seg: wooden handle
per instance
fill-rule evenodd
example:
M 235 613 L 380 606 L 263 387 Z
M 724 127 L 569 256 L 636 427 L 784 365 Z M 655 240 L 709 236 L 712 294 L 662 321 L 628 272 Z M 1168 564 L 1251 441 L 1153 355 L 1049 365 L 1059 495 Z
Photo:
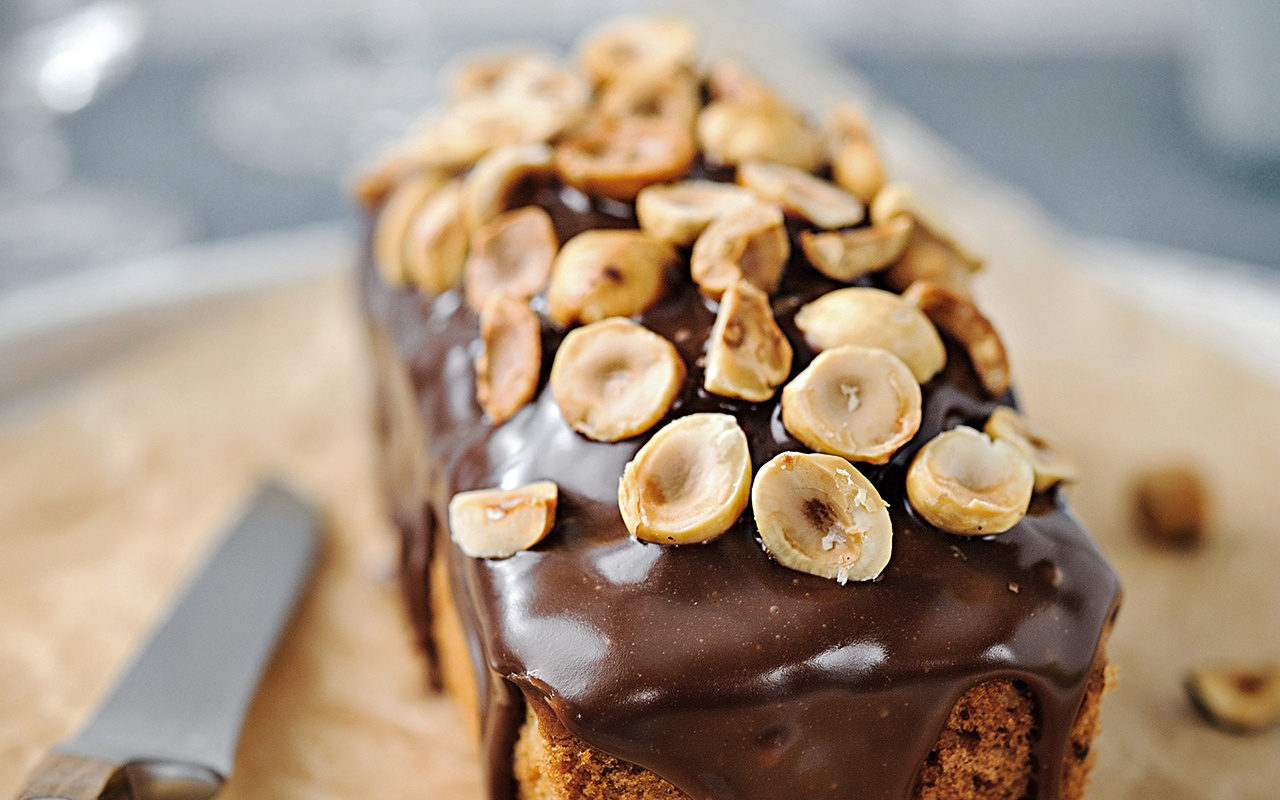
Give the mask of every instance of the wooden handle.
M 31 774 L 26 785 L 16 796 L 15 800 L 37 800 L 41 798 L 57 798 L 61 800 L 97 800 L 101 798 L 126 796 L 125 777 L 120 765 L 95 759 L 49 752 Z

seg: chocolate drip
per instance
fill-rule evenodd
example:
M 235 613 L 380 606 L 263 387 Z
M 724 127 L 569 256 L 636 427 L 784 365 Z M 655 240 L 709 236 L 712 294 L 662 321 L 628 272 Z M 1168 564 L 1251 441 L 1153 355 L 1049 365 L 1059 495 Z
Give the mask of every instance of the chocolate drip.
M 522 716 L 519 693 L 590 745 L 652 770 L 695 798 L 761 800 L 783 796 L 901 800 L 911 796 L 919 770 L 958 697 L 988 679 L 1009 678 L 1027 684 L 1039 708 L 1032 796 L 1056 800 L 1069 736 L 1101 637 L 1118 600 L 1118 577 L 1055 493 L 1039 497 L 1021 523 L 999 536 L 971 538 L 943 534 L 915 516 L 905 496 L 904 474 L 916 449 L 939 432 L 963 423 L 980 428 L 992 409 L 963 350 L 949 342 L 947 368 L 923 387 L 924 411 L 920 433 L 885 466 L 858 465 L 889 503 L 894 531 L 892 560 L 876 582 L 846 585 L 782 568 L 762 551 L 749 509 L 728 533 L 706 544 L 666 548 L 630 538 L 615 503 L 622 467 L 648 436 L 612 444 L 591 442 L 567 427 L 545 381 L 560 333 L 545 329 L 543 384 L 536 399 L 501 427 L 488 426 L 473 398 L 478 322 L 453 291 L 434 299 L 384 286 L 366 263 L 361 285 L 374 330 L 405 365 L 422 428 L 420 443 L 436 464 L 427 495 L 440 510 L 454 492 L 550 479 L 562 487 L 555 528 L 542 543 L 505 561 L 470 560 L 442 539 L 478 677 L 491 798 L 512 798 L 511 752 Z M 703 392 L 700 360 L 715 312 L 684 275 L 640 321 L 676 344 L 690 375 L 668 418 L 709 410 L 733 413 L 746 431 L 755 468 L 785 450 L 807 450 L 782 427 L 778 399 L 756 405 Z M 588 227 L 634 227 L 629 206 L 603 207 L 552 183 L 532 188 L 531 199 L 548 209 L 562 240 Z M 814 357 L 791 320 L 799 306 L 836 286 L 795 256 L 774 302 L 775 315 L 794 346 L 796 373 Z

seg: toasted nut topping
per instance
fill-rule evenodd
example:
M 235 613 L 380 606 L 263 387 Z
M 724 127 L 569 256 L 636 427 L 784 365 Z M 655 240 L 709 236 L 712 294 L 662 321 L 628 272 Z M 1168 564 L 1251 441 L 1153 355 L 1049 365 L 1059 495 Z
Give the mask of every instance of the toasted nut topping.
M 771 293 L 777 288 L 790 253 L 790 245 L 784 225 L 783 214 L 777 206 L 757 202 L 728 212 L 711 222 L 695 242 L 691 256 L 691 275 L 704 294 L 717 300 L 733 282 L 741 278 L 748 280 L 767 293 Z
M 467 303 L 476 311 L 482 310 L 489 294 L 498 291 L 527 300 L 542 290 L 547 283 L 552 263 L 557 251 L 557 241 L 550 217 L 542 208 L 530 206 L 504 213 L 476 231 L 471 238 L 470 253 L 464 272 L 464 287 Z
M 906 486 L 909 500 L 920 515 L 931 524 L 947 532 L 964 535 L 984 535 L 1001 533 L 1012 527 L 1025 515 L 1033 492 L 1034 474 L 1030 465 L 1012 445 L 1000 440 L 993 441 L 986 435 L 966 426 L 958 426 L 931 439 L 916 455 L 907 473 Z
M 878 577 L 890 559 L 892 548 L 892 526 L 886 505 L 874 486 L 845 459 L 833 455 L 783 452 L 759 469 L 751 493 L 755 521 L 766 550 L 784 567 L 839 581 L 865 581 Z
M 832 107 L 828 123 L 828 141 L 833 177 L 836 183 L 867 204 L 877 196 L 885 181 L 884 170 L 860 110 L 851 103 L 841 102 Z
M 795 323 L 810 346 L 819 351 L 850 344 L 881 348 L 893 353 L 907 365 L 920 383 L 926 382 L 945 366 L 946 350 L 935 327 L 920 310 L 893 293 L 871 288 L 849 287 L 830 292 L 802 307 L 795 316 Z
M 1239 733 L 1252 733 L 1261 732 L 1280 724 L 1280 666 L 1269 665 L 1249 668 L 1227 666 L 1203 668 L 1191 671 L 1185 685 L 1192 703 L 1208 722 L 1229 731 Z
M 913 225 L 910 216 L 898 216 L 881 225 L 845 231 L 816 233 L 803 230 L 800 235 L 801 245 L 810 263 L 823 274 L 833 279 L 847 282 L 890 265 L 901 255 L 908 241 Z
M 997 406 L 988 419 L 983 431 L 993 439 L 1006 441 L 1015 447 L 1032 466 L 1035 477 L 1035 491 L 1040 492 L 1060 482 L 1076 480 L 1077 470 L 1074 461 L 1052 442 L 1024 416 L 1008 406 Z
M 599 114 L 611 118 L 636 118 L 665 120 L 691 131 L 701 105 L 698 85 L 691 72 L 682 71 L 672 74 L 653 75 L 644 73 L 625 76 L 609 84 L 602 92 L 599 103 Z
M 531 547 L 543 539 L 554 525 L 558 493 L 557 484 L 542 480 L 513 490 L 478 490 L 457 493 L 450 501 L 448 509 L 451 538 L 467 556 L 474 558 L 506 558 Z
M 1203 543 L 1206 535 L 1206 518 L 1208 514 L 1208 494 L 1198 471 L 1188 465 L 1174 464 L 1142 474 L 1136 478 L 1133 488 L 1133 499 L 1139 531 L 1150 542 L 1165 546 L 1192 550 Z
M 636 212 L 641 228 L 651 235 L 676 245 L 686 246 L 692 244 L 712 221 L 725 214 L 757 202 L 752 194 L 735 185 L 702 180 L 650 186 L 640 191 L 636 199 Z
M 561 178 L 583 192 L 601 194 L 620 200 L 632 201 L 644 186 L 680 179 L 688 171 L 697 152 L 690 132 L 677 122 L 659 118 L 650 119 L 631 117 L 619 119 L 600 118 L 590 125 L 564 139 L 556 149 L 555 166 Z
M 821 228 L 832 229 L 854 225 L 862 221 L 866 212 L 861 202 L 838 187 L 803 170 L 779 164 L 751 160 L 740 163 L 737 173 L 737 182 L 764 200 L 778 204 L 786 212 L 806 219 Z
M 463 188 L 463 211 L 468 231 L 474 231 L 508 209 L 511 193 L 529 176 L 551 172 L 553 150 L 543 142 L 504 146 L 494 149 L 479 160 L 466 177 Z
M 473 58 L 459 65 L 452 76 L 451 85 L 451 96 L 456 102 L 481 95 L 491 95 L 501 92 L 505 86 L 509 88 L 521 76 L 543 75 L 547 76 L 560 74 L 562 70 L 549 55 L 535 51 L 507 52 Z
M 896 291 L 903 291 L 916 280 L 926 280 L 947 286 L 962 295 L 969 296 L 969 277 L 982 268 L 982 261 L 961 248 L 954 240 L 942 233 L 935 215 L 921 207 L 910 187 L 903 184 L 887 184 L 877 195 L 871 206 L 870 213 L 873 224 L 880 225 L 902 215 L 911 217 L 915 223 L 906 247 L 899 259 L 885 274 L 886 283 Z
M 408 232 L 423 205 L 432 194 L 444 184 L 443 176 L 434 171 L 423 171 L 395 188 L 379 214 L 375 227 L 373 248 L 375 262 L 382 277 L 389 285 L 402 286 L 407 278 L 405 266 L 405 251 Z
M 495 426 L 503 423 L 534 397 L 540 374 L 541 352 L 540 326 L 537 315 L 530 307 L 527 300 L 500 293 L 491 293 L 480 315 L 480 329 L 484 349 L 475 362 L 477 401 Z
M 577 235 L 564 244 L 553 265 L 551 281 L 547 294 L 549 316 L 563 327 L 579 322 L 590 323 L 614 316 L 632 316 L 649 308 L 661 297 L 666 285 L 666 275 L 678 259 L 674 247 L 639 231 L 627 230 L 590 230 Z
M 760 403 L 772 397 L 776 386 L 784 382 L 790 373 L 792 358 L 792 348 L 774 319 L 767 294 L 745 280 L 737 280 L 727 289 L 721 299 L 716 319 L 710 334 L 703 385 L 708 392 Z
M 762 101 L 773 102 L 781 100 L 774 91 L 736 59 L 723 57 L 714 60 L 707 69 L 707 86 L 711 97 L 716 100 L 745 101 L 757 102 Z
M 644 433 L 663 417 L 681 388 L 686 374 L 685 367 L 673 345 L 662 337 L 627 319 L 610 318 L 573 330 L 565 337 L 554 359 L 550 377 L 552 391 L 564 417 L 575 430 L 593 440 L 611 442 Z
M 429 294 L 436 295 L 455 287 L 461 279 L 469 245 L 469 237 L 461 216 L 461 181 L 455 180 L 435 192 L 422 205 L 407 234 L 404 254 L 406 275 L 411 282 Z
M 915 435 L 921 423 L 922 396 L 919 385 L 909 369 L 898 357 L 883 349 L 846 345 L 822 352 L 794 379 L 784 388 L 782 395 L 782 421 L 788 432 L 812 449 L 858 461 L 882 464 Z
M 821 166 L 824 156 L 822 140 L 801 114 L 774 99 L 725 99 L 712 101 L 699 112 L 696 126 L 698 139 L 709 161 L 731 164 L 737 164 L 749 160 L 769 161 L 811 171 Z
M 720 535 L 737 521 L 747 505 L 751 486 L 751 463 L 746 436 L 732 415 L 718 413 L 695 413 L 675 420 L 658 431 L 626 466 L 619 487 L 619 510 L 628 529 L 637 539 L 658 544 L 691 544 L 705 541 Z
M 985 389 L 992 397 L 1001 397 L 1010 387 L 1010 371 L 1005 348 L 993 325 L 977 308 L 971 300 L 947 287 L 927 281 L 915 281 L 903 295 L 903 300 L 916 305 L 939 327 L 963 344 Z
M 581 59 L 584 69 L 593 82 L 600 84 L 638 73 L 650 75 L 665 75 L 692 66 L 698 52 L 697 34 L 689 24 L 679 19 L 663 18 L 643 18 L 620 21 L 596 32 L 587 39 L 581 50 Z

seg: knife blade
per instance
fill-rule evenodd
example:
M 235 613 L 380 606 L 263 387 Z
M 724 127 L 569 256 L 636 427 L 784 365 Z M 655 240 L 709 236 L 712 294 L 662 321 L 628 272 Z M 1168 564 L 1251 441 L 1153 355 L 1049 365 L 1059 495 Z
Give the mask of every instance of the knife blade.
M 279 485 L 266 484 L 188 584 L 164 621 L 160 624 L 89 720 L 73 738 L 55 745 L 31 775 L 16 800 L 95 800 L 107 797 L 188 800 L 211 797 L 231 773 L 240 728 L 261 673 L 313 567 L 319 547 L 317 514 L 307 503 Z

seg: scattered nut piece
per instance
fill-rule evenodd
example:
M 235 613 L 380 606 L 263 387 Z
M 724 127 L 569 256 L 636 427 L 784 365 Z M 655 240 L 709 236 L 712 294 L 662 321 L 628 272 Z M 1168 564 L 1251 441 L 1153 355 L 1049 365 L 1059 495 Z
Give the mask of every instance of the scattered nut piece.
M 662 296 L 666 285 L 666 276 L 677 260 L 677 253 L 671 245 L 637 230 L 589 230 L 575 236 L 562 247 L 553 264 L 551 280 L 547 293 L 548 315 L 562 327 L 577 323 L 590 323 L 614 316 L 629 317 L 646 310 Z
M 795 316 L 795 323 L 811 347 L 820 351 L 844 345 L 858 345 L 881 348 L 894 354 L 908 366 L 919 383 L 925 383 L 945 366 L 946 350 L 934 325 L 919 309 L 893 293 L 873 288 L 849 287 L 827 293 L 801 308 Z
M 943 285 L 921 280 L 912 284 L 902 296 L 904 301 L 916 305 L 933 323 L 956 339 L 964 346 L 985 389 L 993 397 L 1001 397 L 1010 387 L 1010 370 L 1004 345 L 994 327 L 969 298 Z
M 401 286 L 406 282 L 405 253 L 406 239 L 410 228 L 423 205 L 432 194 L 444 184 L 444 178 L 436 171 L 423 171 L 397 186 L 392 192 L 379 214 L 374 230 L 373 252 L 375 263 L 383 279 L 392 286 Z
M 721 299 L 715 322 L 710 333 L 703 386 L 708 392 L 755 402 L 762 402 L 772 397 L 776 387 L 785 381 L 790 373 L 792 358 L 792 348 L 774 319 L 767 294 L 745 280 L 737 280 L 727 289 Z
M 701 104 L 698 85 L 691 72 L 681 71 L 673 74 L 653 75 L 642 73 L 625 76 L 609 84 L 602 92 L 599 102 L 599 114 L 611 118 L 637 118 L 665 120 L 691 132 Z
M 1170 465 L 1138 476 L 1133 486 L 1133 499 L 1140 532 L 1147 540 L 1161 545 L 1187 549 L 1193 549 L 1201 545 L 1205 538 L 1208 500 L 1206 491 L 1198 471 L 1188 465 Z
M 969 277 L 982 268 L 982 261 L 961 248 L 954 240 L 943 234 L 934 214 L 922 208 L 910 187 L 904 184 L 887 184 L 876 196 L 871 205 L 870 214 L 873 224 L 879 225 L 899 216 L 910 216 L 915 223 L 906 247 L 899 259 L 885 274 L 886 283 L 896 291 L 903 291 L 916 280 L 926 280 L 947 286 L 963 296 L 969 296 Z
M 550 172 L 553 152 L 547 144 L 540 142 L 509 145 L 493 149 L 480 159 L 466 176 L 463 186 L 463 214 L 468 231 L 474 231 L 508 209 L 511 195 L 520 183 L 531 176 Z
M 562 180 L 584 192 L 602 194 L 618 200 L 632 201 L 644 186 L 676 180 L 684 176 L 692 164 L 697 151 L 691 134 L 677 122 L 659 118 L 648 119 L 635 117 L 616 119 L 600 117 L 592 124 L 566 137 L 555 150 L 555 167 Z
M 547 283 L 557 250 L 557 239 L 548 213 L 535 205 L 502 213 L 472 235 L 469 256 L 464 269 L 464 290 L 467 303 L 473 310 L 480 311 L 491 293 L 498 291 L 527 300 L 542 290 Z
M 435 192 L 421 206 L 407 233 L 404 250 L 404 266 L 407 279 L 429 294 L 437 295 L 457 286 L 461 279 L 468 251 L 469 237 L 461 216 L 461 181 L 456 179 Z
M 1025 417 L 1010 407 L 1001 405 L 993 411 L 983 429 L 992 439 L 1006 441 L 1015 447 L 1032 466 L 1035 477 L 1034 490 L 1039 493 L 1059 483 L 1074 481 L 1077 475 L 1077 467 L 1073 460 L 1051 441 Z
M 682 20 L 670 18 L 635 18 L 611 23 L 606 27 L 592 33 L 581 48 L 581 61 L 585 71 L 594 83 L 603 84 L 635 73 L 663 75 L 691 67 L 697 55 L 697 34 L 689 24 Z
M 686 369 L 673 345 L 664 338 L 629 320 L 614 317 L 590 324 L 572 331 L 565 337 L 555 356 L 550 376 L 552 391 L 565 419 L 576 431 L 593 440 L 611 442 L 644 433 L 663 417 L 679 392 L 686 376 Z
M 720 98 L 705 106 L 699 114 L 696 125 L 698 139 L 709 161 L 735 165 L 747 160 L 769 161 L 811 171 L 816 170 L 824 162 L 824 149 L 821 136 L 811 127 L 803 115 L 773 97 Z
M 678 246 L 690 246 L 712 221 L 729 212 L 757 202 L 751 193 L 735 185 L 702 180 L 649 186 L 640 191 L 636 199 L 636 212 L 641 228 L 651 235 Z
M 1280 724 L 1280 666 L 1270 665 L 1254 668 L 1228 667 L 1210 667 L 1193 670 L 1187 678 L 1185 687 L 1194 706 L 1209 722 L 1226 730 L 1237 733 L 1252 733 L 1261 732 Z
M 513 490 L 475 490 L 455 494 L 449 504 L 448 510 L 451 538 L 468 557 L 502 559 L 528 549 L 542 540 L 553 527 L 558 496 L 558 486 L 554 482 L 540 481 Z
M 756 202 L 728 212 L 711 222 L 694 243 L 691 256 L 691 275 L 704 294 L 717 300 L 736 279 L 745 278 L 768 294 L 776 290 L 790 254 L 790 245 L 781 211 L 777 206 Z
M 495 426 L 502 424 L 533 398 L 537 388 L 541 365 L 541 341 L 538 317 L 526 300 L 501 293 L 493 293 L 489 297 L 480 315 L 480 329 L 484 349 L 475 362 L 477 401 Z
M 1015 525 L 1025 514 L 1033 494 L 1034 474 L 1030 465 L 1014 447 L 1005 441 L 990 439 L 987 435 L 967 426 L 959 426 L 940 434 L 924 445 L 916 455 L 907 473 L 906 486 L 909 500 L 918 513 L 931 524 L 947 532 L 963 535 L 985 535 L 1002 533 Z
M 737 182 L 765 201 L 778 204 L 784 211 L 804 218 L 821 228 L 832 229 L 856 225 L 865 217 L 865 209 L 860 201 L 840 188 L 801 169 L 763 161 L 747 160 L 738 165 Z
M 904 215 L 894 218 L 881 225 L 845 231 L 814 232 L 802 231 L 800 235 L 801 245 L 810 263 L 821 273 L 835 280 L 847 282 L 869 273 L 884 269 L 900 257 L 908 242 L 913 226 L 912 218 Z
M 830 112 L 827 131 L 832 172 L 836 183 L 864 202 L 871 203 L 885 183 L 884 167 L 870 138 L 869 130 L 859 108 L 848 102 L 834 104 Z
M 751 488 L 751 462 L 746 436 L 732 415 L 717 413 L 695 413 L 677 419 L 660 429 L 636 454 L 626 466 L 619 485 L 619 510 L 629 531 L 638 539 L 652 543 L 678 545 L 702 542 L 720 535 L 736 522 L 747 505 Z
M 823 351 L 794 379 L 783 389 L 781 418 L 787 431 L 813 450 L 881 465 L 916 434 L 922 420 L 922 397 L 920 386 L 909 369 L 898 357 L 883 349 L 850 345 Z
M 872 580 L 881 574 L 891 557 L 893 532 L 887 506 L 872 483 L 846 460 L 833 455 L 783 452 L 760 468 L 756 476 L 751 494 L 755 522 L 766 550 L 784 567 L 840 582 Z

